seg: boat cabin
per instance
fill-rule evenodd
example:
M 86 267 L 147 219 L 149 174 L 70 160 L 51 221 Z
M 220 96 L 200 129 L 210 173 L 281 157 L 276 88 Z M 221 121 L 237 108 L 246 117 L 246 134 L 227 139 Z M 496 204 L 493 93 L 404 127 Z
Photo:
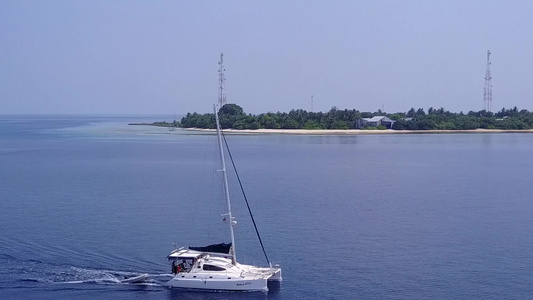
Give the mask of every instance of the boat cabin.
M 168 259 L 172 267 L 172 273 L 175 274 L 184 272 L 188 273 L 195 269 L 195 271 L 199 270 L 208 271 L 225 271 L 231 267 L 231 255 L 229 255 L 231 244 L 218 244 L 216 245 L 211 245 L 204 247 L 189 247 L 189 249 L 180 248 L 175 250 L 168 255 Z
M 179 249 L 172 252 L 168 257 L 169 262 L 171 262 L 172 269 L 172 273 L 175 274 L 183 272 L 190 272 L 193 267 L 198 259 L 202 257 L 203 253 L 197 251 L 186 249 Z

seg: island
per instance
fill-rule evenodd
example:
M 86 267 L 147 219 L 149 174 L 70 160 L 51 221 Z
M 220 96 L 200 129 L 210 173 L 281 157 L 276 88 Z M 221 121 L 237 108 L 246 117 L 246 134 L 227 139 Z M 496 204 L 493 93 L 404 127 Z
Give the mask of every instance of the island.
M 503 108 L 499 111 L 494 113 L 486 110 L 454 113 L 448 111 L 443 108 L 438 109 L 430 108 L 426 112 L 423 108 L 416 109 L 412 108 L 406 112 L 394 113 L 386 113 L 380 110 L 373 112 L 363 112 L 353 109 L 338 109 L 334 107 L 327 112 L 310 112 L 300 109 L 292 110 L 287 113 L 264 113 L 256 115 L 248 114 L 237 104 L 226 104 L 219 109 L 219 117 L 222 128 L 235 133 L 276 133 L 299 134 L 370 134 L 393 133 L 461 133 L 518 132 L 533 132 L 533 113 L 524 109 L 519 111 L 517 107 L 510 109 Z M 133 123 L 130 125 L 147 125 L 167 127 L 179 127 L 192 130 L 202 130 L 209 131 L 215 129 L 214 113 L 201 114 L 197 113 L 188 113 L 178 122 Z

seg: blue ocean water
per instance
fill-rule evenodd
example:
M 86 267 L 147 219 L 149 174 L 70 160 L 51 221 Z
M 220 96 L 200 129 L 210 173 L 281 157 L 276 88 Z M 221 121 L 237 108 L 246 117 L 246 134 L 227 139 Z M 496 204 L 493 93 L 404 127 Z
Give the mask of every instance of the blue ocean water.
M 167 288 L 162 285 L 170 271 L 166 258 L 175 242 L 181 246 L 228 242 L 227 229 L 220 216 L 224 209 L 216 162 L 216 141 L 213 135 L 145 126 L 127 126 L 129 122 L 162 120 L 152 116 L 0 116 L 0 299 L 426 299 L 528 299 L 533 293 L 533 228 L 531 186 L 533 134 L 435 134 L 346 136 L 226 135 L 271 261 L 282 265 L 284 281 L 266 293 L 231 293 L 193 292 Z M 244 263 L 266 264 L 236 184 L 231 176 L 234 212 L 237 217 L 236 248 L 238 260 Z M 150 280 L 144 284 L 120 284 L 121 278 L 149 273 Z

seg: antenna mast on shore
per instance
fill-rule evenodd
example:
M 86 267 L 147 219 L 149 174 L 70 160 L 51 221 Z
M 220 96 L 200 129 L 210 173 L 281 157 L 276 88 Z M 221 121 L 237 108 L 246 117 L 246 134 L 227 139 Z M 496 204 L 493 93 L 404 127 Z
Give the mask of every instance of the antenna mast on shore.
M 219 75 L 219 83 L 218 102 L 219 108 L 226 104 L 227 103 L 226 98 L 226 96 L 224 91 L 225 87 L 225 77 L 224 73 L 225 69 L 223 63 L 223 53 L 221 53 L 220 56 L 220 61 L 218 62 L 219 66 L 219 71 L 218 69 Z
M 485 83 L 483 100 L 484 104 L 484 109 L 489 113 L 492 109 L 492 89 L 491 78 L 492 80 L 490 69 L 491 62 L 490 61 L 490 57 L 491 53 L 489 49 L 487 52 L 487 61 L 486 70 Z

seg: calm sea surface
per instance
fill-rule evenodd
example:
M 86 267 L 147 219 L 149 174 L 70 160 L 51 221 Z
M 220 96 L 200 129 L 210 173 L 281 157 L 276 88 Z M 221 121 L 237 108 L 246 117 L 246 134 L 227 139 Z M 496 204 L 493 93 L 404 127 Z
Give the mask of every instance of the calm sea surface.
M 134 121 L 157 121 L 164 117 L 118 116 L 0 116 L 0 299 L 510 299 L 527 299 L 533 296 L 533 134 L 439 134 L 348 136 L 228 135 L 228 141 L 271 261 L 282 265 L 284 281 L 266 293 L 193 292 L 163 287 L 170 271 L 166 258 L 175 242 L 181 246 L 196 246 L 229 241 L 226 225 L 220 218 L 225 209 L 220 188 L 215 136 L 208 134 L 193 134 L 182 130 L 170 131 L 163 128 L 125 125 Z M 234 212 L 237 218 L 236 247 L 238 260 L 243 263 L 266 264 L 234 179 L 231 176 Z M 120 284 L 121 278 L 150 273 L 146 284 Z

